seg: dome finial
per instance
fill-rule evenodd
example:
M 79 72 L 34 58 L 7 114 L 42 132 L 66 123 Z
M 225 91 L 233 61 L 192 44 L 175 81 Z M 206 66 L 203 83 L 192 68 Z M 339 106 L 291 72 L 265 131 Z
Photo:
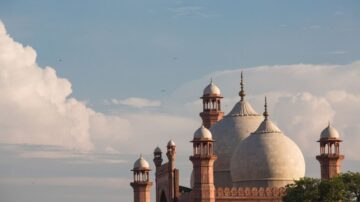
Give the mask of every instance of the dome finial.
M 211 85 L 213 82 L 213 80 L 211 76 L 210 83 Z
M 241 80 L 240 85 L 241 89 L 239 93 L 240 98 L 241 96 L 241 101 L 243 101 L 246 94 L 245 93 L 244 88 L 243 75 L 243 71 L 241 71 Z
M 265 120 L 267 120 L 269 115 L 267 108 L 267 97 L 265 96 L 264 112 L 263 115 L 265 118 Z

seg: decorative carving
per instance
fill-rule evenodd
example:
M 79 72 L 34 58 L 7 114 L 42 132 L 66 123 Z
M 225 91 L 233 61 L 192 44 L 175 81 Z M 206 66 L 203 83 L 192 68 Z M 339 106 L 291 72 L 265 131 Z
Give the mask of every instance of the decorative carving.
M 216 196 L 217 200 L 222 201 L 222 199 L 226 201 L 231 200 L 247 201 L 250 200 L 273 201 L 274 202 L 281 201 L 282 197 L 286 194 L 285 189 L 284 187 L 265 187 L 232 187 L 233 188 L 227 187 L 219 187 L 217 188 L 216 189 Z
M 229 197 L 230 195 L 230 188 L 228 187 L 227 186 L 224 190 L 224 196 Z
M 258 188 L 253 187 L 251 190 L 252 196 L 258 196 Z
M 245 193 L 244 188 L 240 187 L 238 190 L 238 195 L 241 197 L 245 196 Z
M 220 187 L 220 189 L 219 187 L 216 193 L 217 193 L 217 196 L 222 197 L 224 196 L 224 193 L 223 188 Z
M 237 188 L 233 187 L 232 189 L 231 187 L 231 196 L 237 196 Z
M 265 196 L 265 191 L 263 187 L 259 188 L 258 192 L 258 196 L 263 197 Z
M 272 197 L 272 191 L 270 187 L 267 187 L 266 190 L 266 196 L 270 197 L 271 195 Z
M 245 196 L 251 196 L 251 189 L 248 187 L 246 187 L 245 190 Z
M 278 188 L 274 187 L 272 188 L 273 196 L 279 197 L 278 196 L 280 195 L 279 190 Z

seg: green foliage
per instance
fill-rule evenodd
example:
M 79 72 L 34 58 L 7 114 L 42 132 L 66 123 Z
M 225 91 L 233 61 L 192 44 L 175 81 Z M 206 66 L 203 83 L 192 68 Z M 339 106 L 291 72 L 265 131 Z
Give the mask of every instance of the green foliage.
M 343 182 L 345 186 L 345 199 L 349 201 L 355 201 L 360 202 L 360 173 L 348 172 L 347 173 L 341 174 L 339 177 Z
M 286 186 L 286 196 L 282 199 L 286 202 L 286 201 L 297 202 L 307 202 L 318 201 L 319 197 L 319 190 L 318 188 L 321 181 L 317 179 L 309 178 L 305 177 L 295 182 L 295 184 L 290 184 Z
M 316 202 L 321 201 L 321 202 L 344 201 L 353 201 L 360 202 L 360 173 L 348 172 L 340 175 L 329 180 L 322 180 L 311 178 L 306 178 L 306 177 L 296 181 L 294 184 L 290 184 L 286 186 L 286 194 L 283 198 L 284 202 Z

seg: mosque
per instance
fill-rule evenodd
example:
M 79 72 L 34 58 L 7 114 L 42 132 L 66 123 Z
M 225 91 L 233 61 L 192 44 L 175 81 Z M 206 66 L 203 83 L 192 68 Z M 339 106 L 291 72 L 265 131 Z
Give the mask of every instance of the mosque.
M 245 98 L 243 77 L 241 73 L 241 89 L 239 93 L 240 101 L 236 103 L 232 110 L 226 116 L 221 110 L 221 90 L 212 82 L 204 88 L 202 99 L 203 108 L 200 114 L 202 121 L 202 126 L 194 132 L 192 143 L 193 153 L 189 158 L 193 165 L 190 188 L 179 185 L 179 170 L 175 167 L 176 153 L 176 145 L 171 139 L 167 145 L 166 156 L 168 161 L 163 164 L 162 151 L 158 146 L 154 151 L 155 177 L 156 202 L 227 202 L 250 201 L 281 201 L 285 193 L 285 186 L 305 176 L 305 163 L 303 155 L 297 144 L 283 133 L 270 119 L 265 98 L 264 113 L 259 115 Z M 315 158 L 320 162 L 321 174 L 321 179 L 328 179 L 340 173 L 341 161 L 345 158 L 340 153 L 339 146 L 341 142 L 339 134 L 335 128 L 329 124 L 322 132 L 319 139 L 320 147 L 320 154 Z M 133 169 L 133 180 L 130 184 L 134 191 L 134 202 L 150 202 L 150 191 L 153 184 L 149 178 L 150 168 L 149 164 L 142 156 L 135 161 Z

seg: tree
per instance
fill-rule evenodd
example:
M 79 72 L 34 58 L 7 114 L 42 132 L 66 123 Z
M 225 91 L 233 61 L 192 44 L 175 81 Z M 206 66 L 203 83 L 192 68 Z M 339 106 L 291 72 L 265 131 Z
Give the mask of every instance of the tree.
M 355 201 L 360 202 L 360 173 L 348 172 L 343 174 L 342 174 L 339 176 L 343 182 L 345 186 L 345 199 L 349 201 Z
M 329 180 L 323 180 L 311 178 L 303 178 L 294 182 L 294 184 L 290 184 L 286 186 L 286 195 L 282 198 L 286 202 L 290 201 L 293 202 L 310 202 L 325 201 L 323 202 L 332 201 L 353 201 L 360 202 L 360 173 L 348 172 L 340 175 Z
M 341 200 L 345 199 L 345 186 L 343 182 L 340 178 L 333 178 L 329 180 L 322 180 L 318 186 L 319 200 L 320 201 L 329 201 L 327 202 L 336 201 L 343 201 Z
M 296 180 L 294 184 L 290 184 L 286 186 L 286 194 L 283 199 L 286 202 L 286 201 L 297 202 L 314 202 L 319 200 L 319 191 L 318 186 L 319 188 L 320 181 L 319 179 L 309 178 L 305 177 L 297 181 Z

